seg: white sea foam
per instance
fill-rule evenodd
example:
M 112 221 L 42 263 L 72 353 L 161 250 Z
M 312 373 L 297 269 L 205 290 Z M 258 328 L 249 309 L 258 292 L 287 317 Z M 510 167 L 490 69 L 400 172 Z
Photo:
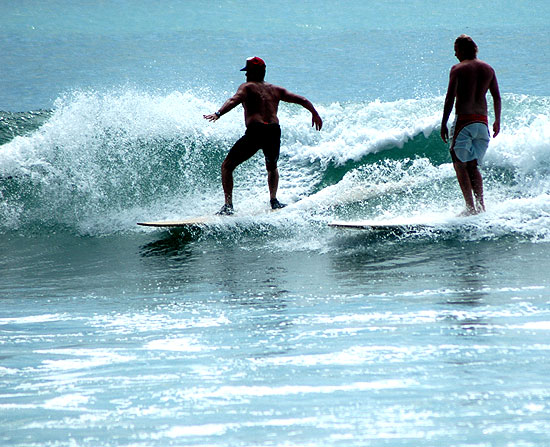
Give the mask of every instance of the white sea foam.
M 44 409 L 55 410 L 71 410 L 75 411 L 82 410 L 85 405 L 90 401 L 90 397 L 81 394 L 74 393 L 62 395 L 48 400 L 44 404 Z
M 195 340 L 187 338 L 172 338 L 168 339 L 152 340 L 145 345 L 145 349 L 156 350 L 174 351 L 185 352 L 203 352 L 208 350 L 208 347 L 204 346 L 200 344 Z
M 34 222 L 73 226 L 83 234 L 100 234 L 137 229 L 135 223 L 141 220 L 177 219 L 215 212 L 223 200 L 219 176 L 219 166 L 228 149 L 244 130 L 242 115 L 236 110 L 215 123 L 206 122 L 201 115 L 214 109 L 219 99 L 208 92 L 175 92 L 164 95 L 144 94 L 131 89 L 108 93 L 78 92 L 59 99 L 51 117 L 43 126 L 29 135 L 17 137 L 3 146 L 0 155 L 0 174 L 15 180 L 20 193 L 12 195 L 0 205 L 3 225 L 13 228 L 24 227 Z M 442 97 L 387 102 L 319 104 L 324 121 L 323 131 L 311 129 L 309 112 L 293 105 L 282 104 L 279 114 L 283 131 L 280 166 L 281 180 L 279 195 L 284 202 L 299 202 L 274 224 L 311 225 L 305 217 L 313 212 L 323 220 L 333 219 L 331 208 L 362 203 L 361 216 L 389 219 L 423 216 L 437 222 L 447 220 L 460 211 L 463 205 L 446 147 L 437 136 Z M 546 241 L 550 236 L 550 225 L 548 221 L 550 189 L 550 118 L 547 99 L 505 94 L 502 133 L 491 141 L 485 164 L 487 219 L 476 220 L 487 230 L 486 235 L 499 235 L 511 231 Z M 256 214 L 268 206 L 268 193 L 262 157 L 256 156 L 236 170 L 234 196 L 237 208 Z
M 299 385 L 271 386 L 222 386 L 214 389 L 204 388 L 196 388 L 192 390 L 187 390 L 181 391 L 189 398 L 197 399 L 218 398 L 228 399 L 250 397 L 261 397 L 278 396 L 328 394 L 340 392 L 348 392 L 350 393 L 362 391 L 390 389 L 394 389 L 399 388 L 403 389 L 411 387 L 415 385 L 416 381 L 409 379 L 388 379 L 386 380 L 353 382 L 340 385 Z
M 45 323 L 55 321 L 63 320 L 67 318 L 67 315 L 63 314 L 39 314 L 41 315 L 36 315 L 20 317 L 12 317 L 0 318 L 0 325 L 13 324 L 25 325 L 29 324 L 40 323 Z
M 42 360 L 42 368 L 46 370 L 59 372 L 60 371 L 67 371 L 87 369 L 118 363 L 130 362 L 134 357 L 119 353 L 115 350 L 107 349 L 74 349 L 66 348 L 64 349 L 36 350 L 36 354 L 46 354 L 52 357 Z
M 335 103 L 321 109 L 321 113 L 325 118 L 323 129 L 317 138 L 313 139 L 305 132 L 292 135 L 294 141 L 287 143 L 285 150 L 291 161 L 303 160 L 327 162 L 342 164 L 348 161 L 356 161 L 368 154 L 391 148 L 400 149 L 407 141 L 420 134 L 428 137 L 440 121 L 439 110 L 440 98 L 421 100 L 404 100 L 386 103 L 378 101 L 366 104 L 343 104 Z M 292 119 L 292 129 L 299 128 L 299 122 L 308 122 L 308 114 L 301 112 Z

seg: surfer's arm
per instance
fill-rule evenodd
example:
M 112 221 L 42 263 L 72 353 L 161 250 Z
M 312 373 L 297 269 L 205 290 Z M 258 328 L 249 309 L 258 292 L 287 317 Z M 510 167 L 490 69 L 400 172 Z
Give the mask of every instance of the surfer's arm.
M 447 124 L 449 118 L 453 108 L 456 95 L 457 79 L 456 72 L 453 66 L 450 73 L 449 83 L 446 95 L 444 104 L 443 115 L 441 125 L 441 137 L 446 144 L 449 138 Z
M 245 95 L 243 84 L 239 88 L 236 93 L 223 104 L 218 111 L 212 114 L 207 115 L 203 115 L 204 118 L 210 121 L 215 121 L 219 119 L 223 115 L 227 113 L 237 106 L 243 102 Z
M 302 96 L 293 93 L 283 88 L 280 88 L 280 99 L 286 102 L 298 104 L 306 109 L 311 112 L 312 116 L 312 126 L 315 126 L 316 130 L 321 130 L 323 122 L 320 116 L 311 102 L 306 98 Z
M 493 104 L 495 116 L 495 120 L 493 124 L 493 137 L 495 137 L 499 134 L 500 130 L 501 105 L 501 98 L 497 80 L 496 75 L 494 75 L 490 85 L 489 90 L 492 96 L 493 100 Z

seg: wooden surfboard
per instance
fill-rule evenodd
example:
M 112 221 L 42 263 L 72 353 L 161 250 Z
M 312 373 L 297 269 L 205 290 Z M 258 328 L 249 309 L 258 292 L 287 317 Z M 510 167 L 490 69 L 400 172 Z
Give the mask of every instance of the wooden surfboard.
M 222 224 L 224 220 L 228 218 L 227 216 L 218 216 L 215 215 L 211 216 L 204 216 L 192 218 L 182 220 L 162 221 L 158 221 L 140 222 L 136 223 L 141 226 L 164 228 L 180 228 L 184 229 L 203 227 Z
M 150 227 L 165 228 L 171 228 L 192 229 L 212 227 L 223 225 L 229 223 L 238 223 L 248 219 L 260 216 L 267 216 L 269 213 L 278 212 L 287 208 L 279 208 L 277 209 L 269 209 L 248 213 L 237 213 L 230 215 L 221 215 L 215 214 L 195 217 L 179 220 L 151 221 L 137 222 L 137 225 Z

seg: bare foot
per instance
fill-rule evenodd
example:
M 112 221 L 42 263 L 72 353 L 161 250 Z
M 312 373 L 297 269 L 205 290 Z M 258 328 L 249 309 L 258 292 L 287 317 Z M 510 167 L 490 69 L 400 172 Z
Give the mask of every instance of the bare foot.
M 480 212 L 475 209 L 471 209 L 467 208 L 461 212 L 456 216 L 459 217 L 465 217 L 475 215 L 479 213 Z

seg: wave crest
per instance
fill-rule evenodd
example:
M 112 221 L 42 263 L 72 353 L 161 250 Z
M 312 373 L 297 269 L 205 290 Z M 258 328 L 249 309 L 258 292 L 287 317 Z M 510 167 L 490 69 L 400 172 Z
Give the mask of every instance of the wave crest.
M 7 141 L 0 148 L 0 229 L 37 228 L 42 231 L 60 227 L 105 232 L 125 230 L 144 217 L 181 217 L 210 212 L 217 208 L 222 196 L 219 175 L 219 167 L 227 151 L 244 130 L 243 120 L 237 111 L 213 124 L 205 121 L 201 116 L 218 108 L 222 100 L 211 92 L 174 92 L 162 95 L 128 90 L 110 93 L 76 92 L 57 100 L 53 111 L 1 114 L 0 131 Z M 281 157 L 281 194 L 293 201 L 304 199 L 330 213 L 346 207 L 344 214 L 378 215 L 414 212 L 420 202 L 426 208 L 439 209 L 447 203 L 460 204 L 447 147 L 438 136 L 443 98 L 363 103 L 335 103 L 317 106 L 325 122 L 322 132 L 312 130 L 310 114 L 297 106 L 281 104 L 280 119 L 283 130 Z M 550 191 L 548 172 L 550 165 L 550 117 L 547 98 L 506 95 L 504 99 L 502 134 L 491 141 L 484 169 L 488 194 L 498 201 L 521 197 L 546 197 Z M 256 156 L 236 170 L 236 194 L 245 207 L 261 207 L 268 194 L 262 157 Z

